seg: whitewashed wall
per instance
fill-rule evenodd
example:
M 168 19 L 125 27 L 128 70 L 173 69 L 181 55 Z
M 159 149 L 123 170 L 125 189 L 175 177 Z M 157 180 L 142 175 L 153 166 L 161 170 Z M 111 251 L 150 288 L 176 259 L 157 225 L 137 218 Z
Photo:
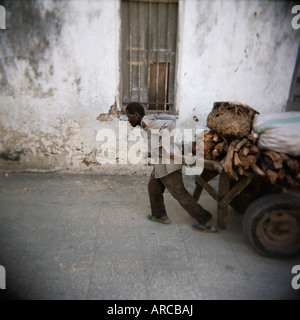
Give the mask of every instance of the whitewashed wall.
M 291 24 L 292 17 L 291 12 L 292 6 L 285 1 L 278 1 L 200 0 L 185 0 L 180 2 L 179 56 L 178 63 L 178 89 L 177 104 L 181 121 L 189 123 L 195 113 L 203 126 L 205 126 L 207 115 L 211 109 L 214 101 L 237 101 L 248 104 L 262 113 L 277 112 L 282 110 L 288 98 L 290 85 L 292 79 L 300 38 L 300 30 L 293 30 Z
M 50 0 L 40 0 L 38 1 L 16 1 L 6 7 L 7 19 L 7 30 L 0 30 L 1 43 L 0 52 L 0 80 L 1 84 L 0 103 L 0 132 L 2 138 L 0 142 L 1 168 L 52 170 L 59 169 L 90 169 L 90 165 L 96 164 L 96 132 L 107 124 L 95 120 L 100 113 L 106 113 L 118 99 L 119 87 L 119 34 L 120 30 L 119 9 L 119 1 L 115 0 L 54 1 Z M 19 154 L 20 161 L 5 161 L 4 158 L 17 159 Z
M 6 16 L 6 30 L 0 30 L 0 170 L 49 170 L 94 171 L 114 173 L 149 172 L 148 166 L 100 166 L 95 156 L 100 144 L 96 140 L 96 133 L 103 128 L 112 129 L 118 134 L 119 119 L 107 114 L 114 103 L 119 103 L 120 63 L 120 0 L 67 0 L 63 1 L 43 0 L 7 1 Z M 287 100 L 300 38 L 300 30 L 291 29 L 291 8 L 283 1 L 195 0 L 179 0 L 179 16 L 176 107 L 179 113 L 179 124 L 187 127 L 193 125 L 193 115 L 197 116 L 201 126 L 205 126 L 207 116 L 211 109 L 214 101 L 221 100 L 239 101 L 250 105 L 261 112 L 280 111 Z M 96 121 L 100 113 L 103 121 Z

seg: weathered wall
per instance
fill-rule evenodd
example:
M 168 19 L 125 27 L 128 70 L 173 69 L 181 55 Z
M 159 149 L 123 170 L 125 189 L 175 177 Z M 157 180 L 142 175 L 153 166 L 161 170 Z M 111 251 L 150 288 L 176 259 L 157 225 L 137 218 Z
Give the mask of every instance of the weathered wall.
M 1 1 L 6 8 L 7 20 L 6 30 L 0 30 L 1 45 L 0 49 L 1 117 L 0 121 L 1 139 L 0 144 L 1 158 L 17 161 L 1 161 L 2 168 L 10 167 L 46 169 L 62 168 L 67 169 L 88 169 L 89 164 L 95 162 L 96 145 L 95 140 L 97 130 L 102 126 L 96 119 L 99 113 L 105 113 L 118 100 L 119 74 L 119 2 L 108 0 L 63 1 L 41 0 L 20 0 L 18 1 Z
M 189 122 L 195 113 L 204 126 L 208 114 L 212 107 L 214 101 L 238 101 L 248 104 L 261 112 L 276 112 L 281 111 L 287 101 L 295 64 L 300 38 L 300 30 L 293 30 L 291 24 L 292 16 L 291 9 L 294 4 L 287 1 L 247 1 L 225 0 L 214 1 L 208 0 L 187 0 L 180 3 L 181 15 L 180 19 L 181 27 L 179 32 L 180 42 L 179 60 L 178 91 L 177 103 L 179 107 L 180 121 Z
M 114 104 L 119 104 L 120 25 L 120 0 L 24 0 L 6 1 L 0 0 L 0 4 L 6 7 L 6 30 L 0 30 L 0 169 L 30 170 L 53 170 L 57 169 L 82 171 L 89 170 L 114 173 L 147 172 L 152 169 L 144 165 L 138 166 L 99 165 L 95 156 L 99 146 L 95 136 L 100 128 L 114 129 L 118 137 L 119 118 L 114 118 Z M 208 114 L 215 100 L 235 100 L 249 104 L 261 112 L 280 111 L 287 99 L 298 48 L 300 31 L 291 29 L 290 5 L 283 1 L 198 0 L 179 0 L 179 24 L 177 91 L 177 108 L 179 112 L 179 122 L 184 126 L 192 126 L 194 114 L 198 117 L 200 125 L 204 126 Z

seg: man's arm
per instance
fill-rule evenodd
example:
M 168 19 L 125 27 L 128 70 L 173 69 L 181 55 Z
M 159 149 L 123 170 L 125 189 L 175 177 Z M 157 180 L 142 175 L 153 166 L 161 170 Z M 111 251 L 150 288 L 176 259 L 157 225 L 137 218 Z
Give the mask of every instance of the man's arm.
M 166 155 L 170 157 L 170 159 L 177 160 L 178 160 L 179 163 L 177 164 L 185 164 L 190 165 L 191 163 L 194 164 L 196 158 L 191 155 L 186 156 L 172 153 L 167 153 L 164 149 L 164 159 Z M 163 153 L 162 146 L 160 146 L 159 149 L 159 158 L 163 158 Z

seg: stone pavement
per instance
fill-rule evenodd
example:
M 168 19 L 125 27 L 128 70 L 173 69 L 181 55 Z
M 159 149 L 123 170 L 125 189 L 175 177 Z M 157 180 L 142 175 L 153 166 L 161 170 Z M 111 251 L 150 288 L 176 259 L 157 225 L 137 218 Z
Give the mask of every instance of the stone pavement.
M 229 213 L 228 230 L 220 231 L 216 234 L 204 234 L 193 231 L 191 227 L 194 221 L 167 192 L 165 201 L 169 216 L 172 221 L 172 225 L 162 225 L 146 221 L 146 215 L 151 212 L 147 194 L 148 176 L 114 176 L 91 174 L 84 175 L 52 173 L 0 173 L 0 265 L 4 266 L 6 271 L 6 290 L 0 290 L 0 298 L 25 299 L 91 299 L 120 300 L 144 299 L 148 300 L 193 299 L 298 299 L 300 291 L 291 288 L 292 275 L 291 270 L 293 266 L 300 263 L 300 256 L 287 260 L 270 259 L 257 254 L 243 237 L 241 224 L 243 216 L 232 210 Z M 216 216 L 216 204 L 204 191 L 199 203 Z M 193 192 L 194 182 L 192 177 L 185 176 L 184 180 L 189 191 Z

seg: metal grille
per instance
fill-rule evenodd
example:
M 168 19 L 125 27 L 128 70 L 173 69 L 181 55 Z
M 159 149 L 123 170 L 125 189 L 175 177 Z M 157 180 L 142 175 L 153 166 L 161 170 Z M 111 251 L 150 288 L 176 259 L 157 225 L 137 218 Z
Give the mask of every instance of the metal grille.
M 176 59 L 177 23 L 178 9 L 178 5 L 177 0 L 163 0 L 159 1 L 143 0 L 122 0 L 121 5 L 122 25 L 122 103 L 124 108 L 129 102 L 135 101 L 139 102 L 144 106 L 146 110 L 165 111 L 172 111 L 174 102 L 175 63 Z

